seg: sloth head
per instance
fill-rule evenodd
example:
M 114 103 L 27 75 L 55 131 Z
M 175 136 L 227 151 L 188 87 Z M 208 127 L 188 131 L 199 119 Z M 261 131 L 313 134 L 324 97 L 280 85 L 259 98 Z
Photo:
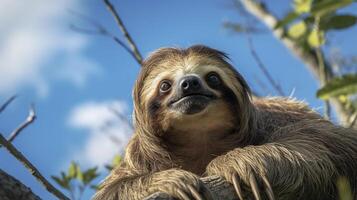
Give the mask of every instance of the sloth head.
M 142 123 L 144 122 L 159 133 L 163 134 L 169 132 L 200 132 L 225 130 L 244 131 L 248 128 L 251 114 L 250 93 L 249 87 L 242 77 L 229 63 L 226 54 L 214 49 L 208 47 L 197 45 L 186 49 L 170 48 L 163 48 L 158 50 L 153 53 L 145 60 L 134 90 L 135 109 L 135 123 Z

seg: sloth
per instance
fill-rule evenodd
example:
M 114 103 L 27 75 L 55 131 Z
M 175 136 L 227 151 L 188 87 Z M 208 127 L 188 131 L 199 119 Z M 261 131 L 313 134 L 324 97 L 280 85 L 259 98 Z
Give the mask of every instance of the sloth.
M 339 194 L 336 183 L 342 176 L 352 191 L 353 199 L 357 199 L 357 131 L 338 126 L 323 118 L 304 103 L 291 98 L 277 97 L 258 98 L 251 95 L 250 88 L 240 73 L 236 71 L 225 53 L 202 45 L 197 45 L 187 48 L 162 48 L 154 52 L 144 61 L 133 91 L 134 107 L 134 133 L 127 147 L 123 161 L 103 182 L 93 198 L 95 200 L 142 199 L 156 192 L 166 193 L 172 198 L 185 200 L 192 199 L 198 200 L 212 199 L 212 193 L 199 178 L 215 175 L 222 177 L 235 188 L 236 199 L 337 199 Z

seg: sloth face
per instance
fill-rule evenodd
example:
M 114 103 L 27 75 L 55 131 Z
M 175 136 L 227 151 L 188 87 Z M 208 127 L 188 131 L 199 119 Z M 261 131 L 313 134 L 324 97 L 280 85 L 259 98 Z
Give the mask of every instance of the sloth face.
M 198 74 L 186 74 L 182 76 L 177 78 L 177 81 L 173 82 L 168 80 L 164 80 L 160 82 L 159 89 L 160 93 L 164 95 L 169 93 L 171 90 L 171 96 L 170 94 L 167 100 L 166 103 L 167 108 L 181 113 L 184 115 L 191 115 L 199 113 L 203 111 L 210 103 L 218 98 L 217 94 L 215 94 L 213 90 L 211 90 L 209 86 L 214 87 L 221 85 L 221 80 L 218 74 L 211 72 L 203 77 Z
M 167 48 L 159 50 L 152 55 L 145 61 L 134 92 L 137 102 L 149 120 L 163 131 L 174 130 L 188 132 L 206 129 L 214 131 L 219 129 L 233 127 L 240 119 L 239 113 L 246 113 L 243 106 L 249 98 L 248 93 L 249 89 L 240 74 L 234 70 L 232 66 L 227 62 L 224 54 L 215 50 L 205 47 L 191 47 L 187 49 L 181 49 Z

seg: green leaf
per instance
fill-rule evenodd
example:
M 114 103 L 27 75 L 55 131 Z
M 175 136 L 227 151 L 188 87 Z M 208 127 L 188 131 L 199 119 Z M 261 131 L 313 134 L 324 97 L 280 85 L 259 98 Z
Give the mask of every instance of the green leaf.
M 75 178 L 77 174 L 77 164 L 75 162 L 71 162 L 71 163 L 68 170 L 68 177 L 73 178 Z
M 308 43 L 311 47 L 315 48 L 319 47 L 325 43 L 324 31 L 320 31 L 316 29 L 315 29 L 311 31 L 308 37 Z
M 69 183 L 70 182 L 65 179 L 62 179 L 56 176 L 51 176 L 52 179 L 59 185 L 63 188 L 68 189 L 70 189 Z
M 83 182 L 83 174 L 79 166 L 77 164 L 77 176 L 76 177 L 78 180 Z
M 352 0 L 325 0 L 317 3 L 311 8 L 311 14 L 317 16 L 322 16 L 330 12 L 332 12 L 340 8 L 341 8 L 345 7 L 349 5 L 354 1 Z
M 287 25 L 296 19 L 301 15 L 295 12 L 289 12 L 286 16 L 275 25 L 274 29 L 278 29 L 279 28 Z
M 87 170 L 84 172 L 83 173 L 83 181 L 84 185 L 87 185 L 88 184 L 97 177 L 99 176 L 99 173 L 97 173 L 97 167 L 92 167 L 94 168 L 91 168 Z
M 119 165 L 122 159 L 123 158 L 119 155 L 115 155 L 112 161 L 112 167 L 114 168 Z
M 291 26 L 288 31 L 288 35 L 293 38 L 295 39 L 299 38 L 305 34 L 307 29 L 307 27 L 304 21 L 303 21 L 296 23 Z
M 330 98 L 331 97 L 335 97 L 341 95 L 348 95 L 353 94 L 357 92 L 357 74 L 348 74 L 341 77 L 339 77 L 335 78 L 330 81 L 323 87 L 317 91 L 317 97 L 325 100 Z
M 336 29 L 336 30 L 348 28 L 356 24 L 357 20 L 357 17 L 352 15 L 337 15 L 330 17 L 328 20 L 320 25 L 321 29 L 326 30 L 332 29 Z
M 294 0 L 294 6 L 295 12 L 300 14 L 305 13 L 306 13 L 310 12 L 312 4 L 312 0 Z

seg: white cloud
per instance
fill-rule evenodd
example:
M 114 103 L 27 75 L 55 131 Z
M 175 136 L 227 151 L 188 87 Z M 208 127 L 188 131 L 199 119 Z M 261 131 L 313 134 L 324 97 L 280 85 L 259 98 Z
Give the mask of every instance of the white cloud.
M 120 152 L 122 152 L 128 141 L 128 140 L 132 133 L 132 129 L 126 120 L 124 120 L 117 116 L 113 110 L 117 111 L 122 116 L 127 116 L 127 107 L 125 103 L 118 101 L 110 101 L 106 102 L 89 102 L 78 105 L 71 112 L 69 118 L 69 125 L 75 128 L 84 129 L 88 132 L 88 137 L 83 148 L 81 148 L 77 154 L 70 158 L 70 160 L 77 160 L 81 165 L 90 166 L 102 166 L 110 163 L 114 156 Z
M 63 80 L 72 82 L 77 86 L 83 86 L 90 75 L 98 72 L 98 68 L 95 63 L 83 55 L 83 51 L 88 45 L 87 37 L 69 30 L 68 26 L 71 22 L 70 14 L 68 13 L 68 9 L 81 10 L 78 5 L 80 0 L 64 0 L 58 1 L 36 0 L 19 1 L 7 0 L 2 0 L 0 8 L 0 49 L 0 94 L 16 93 L 17 90 L 24 87 L 28 87 L 36 89 L 37 93 L 43 96 L 47 94 L 49 89 L 49 81 L 56 80 Z

